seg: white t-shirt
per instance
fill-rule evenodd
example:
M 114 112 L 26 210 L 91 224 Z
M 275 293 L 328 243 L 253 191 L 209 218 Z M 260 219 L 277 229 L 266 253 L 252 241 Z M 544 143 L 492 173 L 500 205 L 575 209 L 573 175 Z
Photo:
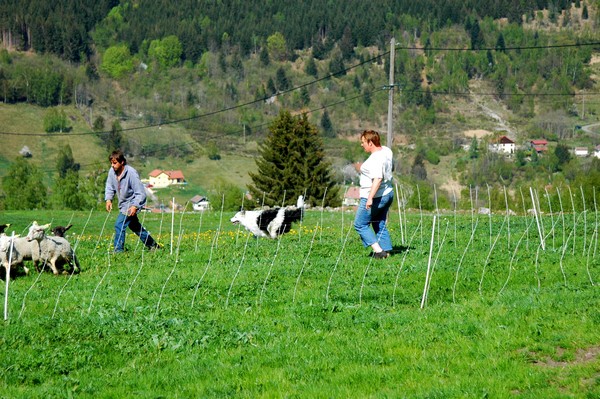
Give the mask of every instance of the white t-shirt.
M 392 191 L 392 177 L 393 155 L 391 149 L 382 145 L 382 149 L 371 154 L 367 160 L 362 165 L 360 169 L 360 198 L 368 198 L 374 178 L 381 178 L 382 181 L 378 190 L 375 195 L 376 198 L 388 194 Z

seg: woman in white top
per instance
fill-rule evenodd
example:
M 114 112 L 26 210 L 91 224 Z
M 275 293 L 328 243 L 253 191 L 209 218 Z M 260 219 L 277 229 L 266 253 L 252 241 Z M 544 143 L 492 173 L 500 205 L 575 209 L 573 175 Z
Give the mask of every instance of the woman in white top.
M 365 247 L 370 246 L 373 250 L 373 257 L 380 259 L 387 258 L 392 248 L 391 238 L 386 225 L 388 211 L 393 201 L 392 171 L 393 163 L 393 155 L 391 149 L 381 145 L 379 133 L 372 130 L 366 130 L 361 135 L 361 146 L 370 155 L 360 168 L 360 201 L 354 222 L 354 226 L 360 237 Z

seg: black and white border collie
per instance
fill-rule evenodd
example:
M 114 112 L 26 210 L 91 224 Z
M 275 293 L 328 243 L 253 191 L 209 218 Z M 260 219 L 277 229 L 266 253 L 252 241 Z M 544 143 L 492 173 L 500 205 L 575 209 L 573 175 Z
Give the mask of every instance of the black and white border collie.
M 288 233 L 291 229 L 292 223 L 302 220 L 303 216 L 303 201 L 301 196 L 298 200 L 298 206 L 279 207 L 271 209 L 248 211 L 242 210 L 236 213 L 230 220 L 233 224 L 241 224 L 256 236 L 261 237 L 274 239 L 283 234 Z

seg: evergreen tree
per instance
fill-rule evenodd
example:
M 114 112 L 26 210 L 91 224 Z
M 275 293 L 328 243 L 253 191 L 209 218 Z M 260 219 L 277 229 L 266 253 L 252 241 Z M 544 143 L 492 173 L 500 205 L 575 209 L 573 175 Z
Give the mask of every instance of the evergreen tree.
M 433 97 L 431 93 L 431 91 L 429 87 L 427 87 L 425 91 L 425 93 L 423 97 L 423 106 L 427 109 L 431 109 L 433 106 Z
M 589 16 L 588 13 L 587 3 L 583 5 L 582 14 L 582 19 L 587 20 Z
M 272 78 L 270 77 L 267 83 L 266 94 L 267 98 L 268 97 L 275 95 L 277 93 L 277 89 L 274 82 Z
M 363 91 L 363 102 L 367 107 L 371 105 L 372 101 L 371 92 L 369 89 L 365 88 Z
M 334 56 L 333 57 L 329 63 L 329 73 L 334 76 L 340 77 L 346 75 L 346 73 L 343 60 L 340 54 L 338 54 Z
M 562 165 L 567 164 L 571 159 L 571 154 L 567 145 L 563 144 L 558 144 L 554 151 L 555 156 L 556 154 L 557 161 L 556 170 L 560 170 L 562 169 Z
M 339 190 L 332 178 L 330 163 L 325 160 L 325 153 L 316 127 L 310 124 L 306 115 L 296 117 L 291 115 L 289 111 L 281 111 L 280 116 L 269 126 L 269 133 L 265 141 L 259 148 L 260 157 L 256 161 L 258 172 L 249 174 L 254 183 L 248 187 L 257 205 L 265 205 L 272 206 L 283 205 L 284 197 L 286 205 L 295 203 L 299 195 L 304 195 L 306 204 L 320 205 L 324 202 L 325 206 L 340 206 Z
M 423 155 L 420 153 L 418 153 L 415 158 L 411 167 L 411 175 L 417 180 L 427 180 L 427 172 L 423 161 L 424 161 Z
M 495 49 L 498 51 L 502 52 L 506 52 L 505 40 L 503 35 L 500 31 L 496 44 Z
M 68 144 L 59 150 L 59 154 L 57 158 L 57 170 L 60 178 L 65 178 L 68 172 L 78 172 L 80 168 L 80 164 L 75 162 L 72 151 L 71 146 Z
M 23 158 L 17 158 L 15 162 L 11 164 L 6 175 L 2 181 L 2 186 L 6 197 L 4 203 L 6 209 L 22 210 L 23 209 L 42 209 L 45 207 L 47 198 L 47 189 L 44 184 L 42 172 L 35 165 L 31 164 Z
M 470 31 L 471 45 L 471 49 L 478 49 L 482 48 L 485 43 L 484 42 L 483 34 L 480 27 L 478 20 L 474 20 L 471 25 Z
M 108 151 L 111 152 L 117 149 L 125 150 L 123 149 L 124 142 L 122 134 L 122 128 L 118 120 L 115 120 L 111 126 L 111 130 L 106 139 L 106 146 Z
M 318 77 L 318 70 L 314 58 L 311 56 L 308 60 L 305 67 L 305 73 L 316 78 Z
M 287 76 L 284 68 L 283 67 L 279 67 L 276 72 L 277 89 L 280 91 L 285 91 L 291 88 L 291 84 Z
M 343 60 L 349 60 L 354 54 L 354 41 L 352 35 L 351 28 L 347 25 L 344 30 L 343 34 L 339 42 L 339 46 Z
M 353 87 L 358 90 L 361 88 L 361 84 L 358 75 L 355 75 L 354 79 L 353 80 Z
M 105 126 L 105 121 L 103 117 L 103 116 L 100 115 L 94 120 L 93 125 L 93 130 L 96 132 L 100 132 L 104 130 Z
M 260 61 L 263 66 L 268 66 L 270 63 L 270 59 L 268 50 L 266 46 L 263 46 L 261 49 L 259 56 Z
M 310 103 L 310 94 L 307 87 L 305 86 L 301 88 L 300 93 L 302 104 L 304 106 L 308 106 Z
M 331 137 L 329 138 L 335 137 L 335 132 L 333 128 L 332 123 L 327 110 L 325 110 L 322 115 L 321 121 L 320 123 L 324 133 L 325 138 L 326 137 Z
M 478 144 L 476 137 L 473 137 L 471 143 L 469 150 L 469 155 L 471 159 L 475 159 L 479 157 L 479 153 Z

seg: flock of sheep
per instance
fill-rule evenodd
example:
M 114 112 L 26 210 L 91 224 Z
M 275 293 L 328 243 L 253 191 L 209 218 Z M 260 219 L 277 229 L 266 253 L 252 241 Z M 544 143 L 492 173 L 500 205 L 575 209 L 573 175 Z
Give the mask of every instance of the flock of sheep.
M 8 269 L 12 273 L 22 268 L 26 274 L 30 271 L 24 261 L 32 261 L 37 271 L 43 270 L 47 264 L 55 275 L 59 274 L 59 269 L 65 270 L 66 265 L 71 266 L 71 270 L 76 273 L 80 271 L 80 267 L 79 262 L 70 244 L 64 236 L 66 231 L 73 225 L 55 227 L 52 231 L 53 235 L 47 235 L 46 232 L 49 228 L 51 224 L 39 225 L 35 220 L 30 227 L 26 237 L 14 236 L 8 236 L 5 231 L 11 224 L 4 224 L 0 225 L 0 265 L 3 267 L 5 276 Z

